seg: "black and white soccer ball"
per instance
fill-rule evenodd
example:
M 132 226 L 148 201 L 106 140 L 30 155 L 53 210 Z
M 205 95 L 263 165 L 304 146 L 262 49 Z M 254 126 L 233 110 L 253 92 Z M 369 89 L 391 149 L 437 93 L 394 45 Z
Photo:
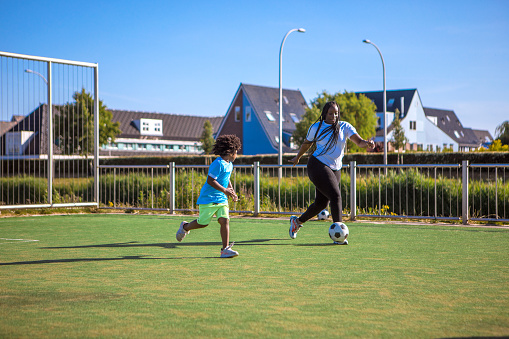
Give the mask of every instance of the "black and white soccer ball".
M 343 243 L 347 238 L 349 234 L 349 230 L 347 226 L 343 223 L 339 222 L 336 222 L 331 225 L 329 229 L 329 235 L 331 239 L 335 242 L 339 243 Z
M 325 209 L 320 212 L 319 212 L 317 216 L 318 220 L 324 220 L 328 219 L 330 215 L 327 209 Z

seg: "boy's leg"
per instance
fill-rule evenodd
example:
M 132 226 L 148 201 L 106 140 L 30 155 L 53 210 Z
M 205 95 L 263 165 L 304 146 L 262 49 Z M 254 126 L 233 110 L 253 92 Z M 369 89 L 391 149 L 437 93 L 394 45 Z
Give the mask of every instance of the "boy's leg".
M 233 243 L 229 245 L 229 211 L 228 204 L 226 203 L 220 205 L 217 210 L 216 215 L 218 218 L 218 222 L 220 225 L 220 232 L 222 240 L 222 244 L 221 255 L 222 258 L 229 258 L 233 257 L 238 256 L 239 253 L 231 248 L 233 245 Z
M 222 250 L 225 248 L 229 245 L 229 220 L 225 218 L 222 217 L 217 219 L 220 225 L 220 231 L 222 242 Z
M 182 222 L 176 234 L 176 239 L 180 242 L 186 237 L 190 230 L 202 228 L 207 227 L 210 222 L 210 220 L 213 214 L 210 209 L 208 205 L 199 205 L 199 218 L 189 223 L 185 221 Z
M 196 229 L 203 228 L 208 226 L 208 223 L 207 225 L 203 225 L 199 224 L 197 219 L 191 222 L 184 225 L 183 227 L 185 231 L 188 231 Z

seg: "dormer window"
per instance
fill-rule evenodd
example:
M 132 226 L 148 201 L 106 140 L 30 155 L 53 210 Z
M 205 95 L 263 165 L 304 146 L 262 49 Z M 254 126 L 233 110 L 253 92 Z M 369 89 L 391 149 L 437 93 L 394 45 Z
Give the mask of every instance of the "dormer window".
M 274 116 L 273 116 L 271 111 L 264 111 L 264 112 L 266 116 L 269 121 L 274 122 L 275 120 Z
M 396 99 L 393 98 L 389 99 L 388 104 L 388 106 L 389 108 L 393 106 L 395 100 Z
M 299 123 L 300 121 L 298 117 L 295 113 L 290 113 L 290 117 L 291 117 L 294 123 Z
M 162 120 L 160 119 L 148 119 L 142 118 L 138 120 L 134 120 L 133 122 L 136 127 L 140 132 L 141 135 L 145 135 L 162 136 L 163 134 L 162 130 L 163 126 Z

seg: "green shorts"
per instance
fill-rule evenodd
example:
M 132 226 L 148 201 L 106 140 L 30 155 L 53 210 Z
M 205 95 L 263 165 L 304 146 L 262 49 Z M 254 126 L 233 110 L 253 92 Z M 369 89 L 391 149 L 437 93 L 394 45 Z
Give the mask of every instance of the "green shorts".
M 197 221 L 199 225 L 208 225 L 215 213 L 217 218 L 224 218 L 229 219 L 229 210 L 228 203 L 227 202 L 218 204 L 214 203 L 204 204 L 199 205 L 199 217 Z

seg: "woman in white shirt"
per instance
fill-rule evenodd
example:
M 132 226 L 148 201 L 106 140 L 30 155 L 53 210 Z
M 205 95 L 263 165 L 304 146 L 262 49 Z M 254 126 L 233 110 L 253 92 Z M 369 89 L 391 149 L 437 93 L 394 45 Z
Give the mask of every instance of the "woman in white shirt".
M 332 101 L 326 103 L 318 120 L 309 129 L 305 141 L 301 146 L 297 156 L 289 161 L 294 165 L 298 164 L 300 159 L 308 150 L 314 144 L 316 144 L 316 149 L 310 157 L 307 164 L 308 176 L 315 186 L 316 196 L 315 200 L 300 217 L 292 216 L 290 219 L 290 227 L 289 234 L 292 239 L 296 238 L 297 233 L 302 226 L 303 223 L 317 215 L 321 211 L 330 203 L 330 210 L 332 218 L 334 222 L 342 222 L 342 207 L 341 194 L 339 186 L 340 182 L 340 174 L 345 145 L 348 138 L 353 141 L 356 145 L 363 148 L 367 147 L 371 149 L 375 147 L 374 141 L 361 138 L 354 127 L 350 123 L 339 120 L 340 115 L 338 103 Z M 344 244 L 347 244 L 346 239 Z

